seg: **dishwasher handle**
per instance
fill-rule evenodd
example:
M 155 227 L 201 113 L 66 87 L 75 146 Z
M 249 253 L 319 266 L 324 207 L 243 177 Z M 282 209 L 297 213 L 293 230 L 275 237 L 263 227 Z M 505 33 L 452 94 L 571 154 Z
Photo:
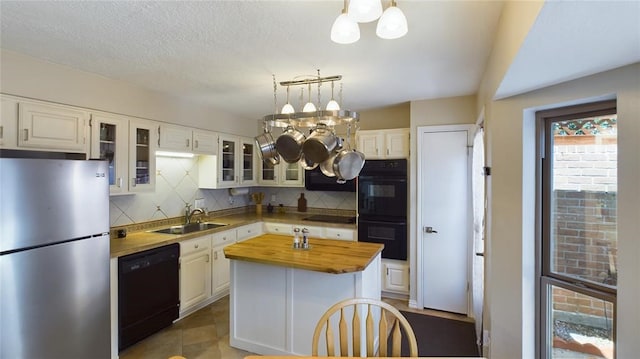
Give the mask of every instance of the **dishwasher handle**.
M 179 245 L 173 244 L 168 246 L 164 246 L 159 248 L 150 250 L 143 252 L 134 254 L 121 258 L 120 265 L 120 273 L 123 274 L 129 273 L 147 268 L 163 262 L 172 261 L 177 261 L 179 256 Z

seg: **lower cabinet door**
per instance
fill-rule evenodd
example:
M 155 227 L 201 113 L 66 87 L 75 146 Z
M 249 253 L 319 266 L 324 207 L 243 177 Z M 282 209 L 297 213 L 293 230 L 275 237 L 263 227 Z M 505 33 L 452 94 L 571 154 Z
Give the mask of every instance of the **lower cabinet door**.
M 213 255 L 213 281 L 213 295 L 216 296 L 220 294 L 228 292 L 230 281 L 230 260 L 225 257 L 223 250 L 225 246 L 217 246 L 212 249 Z
M 181 258 L 180 273 L 180 293 L 181 311 L 184 311 L 197 304 L 207 299 L 211 296 L 211 280 L 212 266 L 209 250 L 208 249 L 186 255 Z

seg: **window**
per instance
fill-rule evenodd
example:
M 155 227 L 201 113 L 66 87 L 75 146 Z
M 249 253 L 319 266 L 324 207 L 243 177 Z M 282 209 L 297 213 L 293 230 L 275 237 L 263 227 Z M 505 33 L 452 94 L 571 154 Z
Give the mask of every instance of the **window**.
M 599 358 L 614 358 L 615 312 L 617 281 L 616 259 L 617 255 L 617 124 L 615 100 L 540 112 L 537 115 L 540 136 L 538 177 L 540 181 L 539 290 L 539 326 L 540 358 L 574 358 L 582 355 Z

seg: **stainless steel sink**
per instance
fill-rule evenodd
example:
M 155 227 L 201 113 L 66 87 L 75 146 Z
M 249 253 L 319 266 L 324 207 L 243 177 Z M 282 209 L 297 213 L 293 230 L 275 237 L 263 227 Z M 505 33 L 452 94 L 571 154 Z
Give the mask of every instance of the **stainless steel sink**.
M 208 222 L 202 223 L 194 223 L 172 226 L 168 228 L 153 231 L 151 231 L 155 233 L 174 234 L 185 234 L 205 230 L 226 226 L 227 224 L 212 223 Z

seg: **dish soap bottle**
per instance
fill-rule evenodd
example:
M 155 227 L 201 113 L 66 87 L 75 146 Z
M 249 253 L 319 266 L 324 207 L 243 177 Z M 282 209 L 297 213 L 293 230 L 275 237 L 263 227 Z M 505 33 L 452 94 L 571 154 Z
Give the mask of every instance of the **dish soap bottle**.
M 306 212 L 307 210 L 307 201 L 305 197 L 304 198 L 304 193 L 302 193 L 301 192 L 300 197 L 298 200 L 298 212 Z

